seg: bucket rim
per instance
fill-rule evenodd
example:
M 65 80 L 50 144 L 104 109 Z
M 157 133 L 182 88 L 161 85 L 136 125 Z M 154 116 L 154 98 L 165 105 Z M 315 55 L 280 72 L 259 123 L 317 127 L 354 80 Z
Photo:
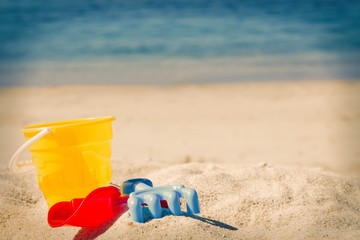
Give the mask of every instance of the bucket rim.
M 54 129 L 62 128 L 64 127 L 75 126 L 88 125 L 90 124 L 103 122 L 114 121 L 116 118 L 113 116 L 102 116 L 98 117 L 95 117 L 83 118 L 67 120 L 57 121 L 32 125 L 30 125 L 26 126 L 20 130 L 24 133 L 38 132 L 45 128 Z

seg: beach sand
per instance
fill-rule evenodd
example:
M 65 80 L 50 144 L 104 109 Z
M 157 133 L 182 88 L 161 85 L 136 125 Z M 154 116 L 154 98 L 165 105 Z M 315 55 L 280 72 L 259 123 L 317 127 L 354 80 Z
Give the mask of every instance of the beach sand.
M 1 239 L 216 239 L 360 239 L 360 83 L 343 81 L 310 81 L 288 82 L 284 81 L 255 83 L 142 86 L 123 85 L 103 86 L 61 86 L 14 88 L 0 88 L 0 132 L 2 139 L 0 149 L 0 225 Z M 113 124 L 113 182 L 119 184 L 130 178 L 143 177 L 151 179 L 155 186 L 181 184 L 197 190 L 199 194 L 201 213 L 195 216 L 166 216 L 160 219 L 150 220 L 143 224 L 133 222 L 128 211 L 110 224 L 97 229 L 85 229 L 74 227 L 50 228 L 47 223 L 47 205 L 37 184 L 35 173 L 23 175 L 11 175 L 7 168 L 9 160 L 18 147 L 25 141 L 19 129 L 27 125 L 62 120 L 105 115 L 114 115 L 117 119 Z

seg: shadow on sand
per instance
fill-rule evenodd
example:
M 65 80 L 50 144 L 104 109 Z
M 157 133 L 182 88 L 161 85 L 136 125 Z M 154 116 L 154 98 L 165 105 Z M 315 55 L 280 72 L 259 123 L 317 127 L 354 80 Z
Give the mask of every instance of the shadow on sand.
M 118 219 L 122 214 L 122 213 L 117 214 L 112 220 L 98 227 L 94 228 L 81 228 L 78 233 L 74 236 L 73 240 L 81 240 L 85 239 L 90 240 L 95 239 L 99 236 L 106 232 Z M 229 230 L 234 231 L 238 230 L 238 228 L 222 222 L 208 218 L 203 217 L 196 215 L 191 215 L 186 212 L 183 212 L 183 216 L 186 217 L 198 220 L 205 223 L 218 227 Z M 149 215 L 147 208 L 145 206 L 144 211 L 145 223 L 150 221 L 153 220 Z M 170 215 L 168 209 L 164 209 L 162 218 L 163 217 Z
M 235 227 L 225 223 L 215 220 L 209 218 L 201 217 L 197 215 L 190 215 L 186 213 L 183 213 L 185 217 L 187 217 L 195 219 L 211 225 L 215 226 L 229 230 L 235 231 L 239 229 Z
M 84 227 L 80 229 L 78 233 L 74 236 L 73 240 L 90 240 L 95 239 L 99 236 L 106 232 L 118 219 L 122 214 L 120 211 L 116 216 L 115 216 L 109 221 L 103 224 L 98 227 L 94 228 L 86 228 Z

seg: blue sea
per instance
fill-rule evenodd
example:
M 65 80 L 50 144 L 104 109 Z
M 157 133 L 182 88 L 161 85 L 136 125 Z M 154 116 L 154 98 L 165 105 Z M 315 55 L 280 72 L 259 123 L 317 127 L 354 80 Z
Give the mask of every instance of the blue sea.
M 0 86 L 57 84 L 70 83 L 141 83 L 204 82 L 317 79 L 360 79 L 360 0 L 314 0 L 310 1 L 276 0 L 175 0 L 160 0 L 152 1 L 142 0 L 124 1 L 86 0 L 39 1 L 33 0 L 0 0 Z M 127 68 L 131 68 L 130 72 L 126 73 Z

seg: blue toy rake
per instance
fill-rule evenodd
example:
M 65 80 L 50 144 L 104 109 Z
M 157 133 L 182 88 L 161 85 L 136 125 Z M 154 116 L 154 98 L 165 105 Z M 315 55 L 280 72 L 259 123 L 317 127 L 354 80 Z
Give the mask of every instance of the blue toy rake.
M 193 189 L 187 188 L 183 185 L 175 185 L 155 187 L 149 179 L 139 178 L 131 179 L 124 182 L 121 187 L 121 195 L 130 195 L 127 202 L 133 221 L 143 223 L 145 222 L 143 211 L 143 207 L 147 205 L 151 218 L 162 218 L 162 206 L 167 206 L 172 215 L 178 216 L 182 215 L 180 204 L 180 198 L 185 198 L 187 213 L 191 215 L 200 213 L 200 210 L 197 192 Z

